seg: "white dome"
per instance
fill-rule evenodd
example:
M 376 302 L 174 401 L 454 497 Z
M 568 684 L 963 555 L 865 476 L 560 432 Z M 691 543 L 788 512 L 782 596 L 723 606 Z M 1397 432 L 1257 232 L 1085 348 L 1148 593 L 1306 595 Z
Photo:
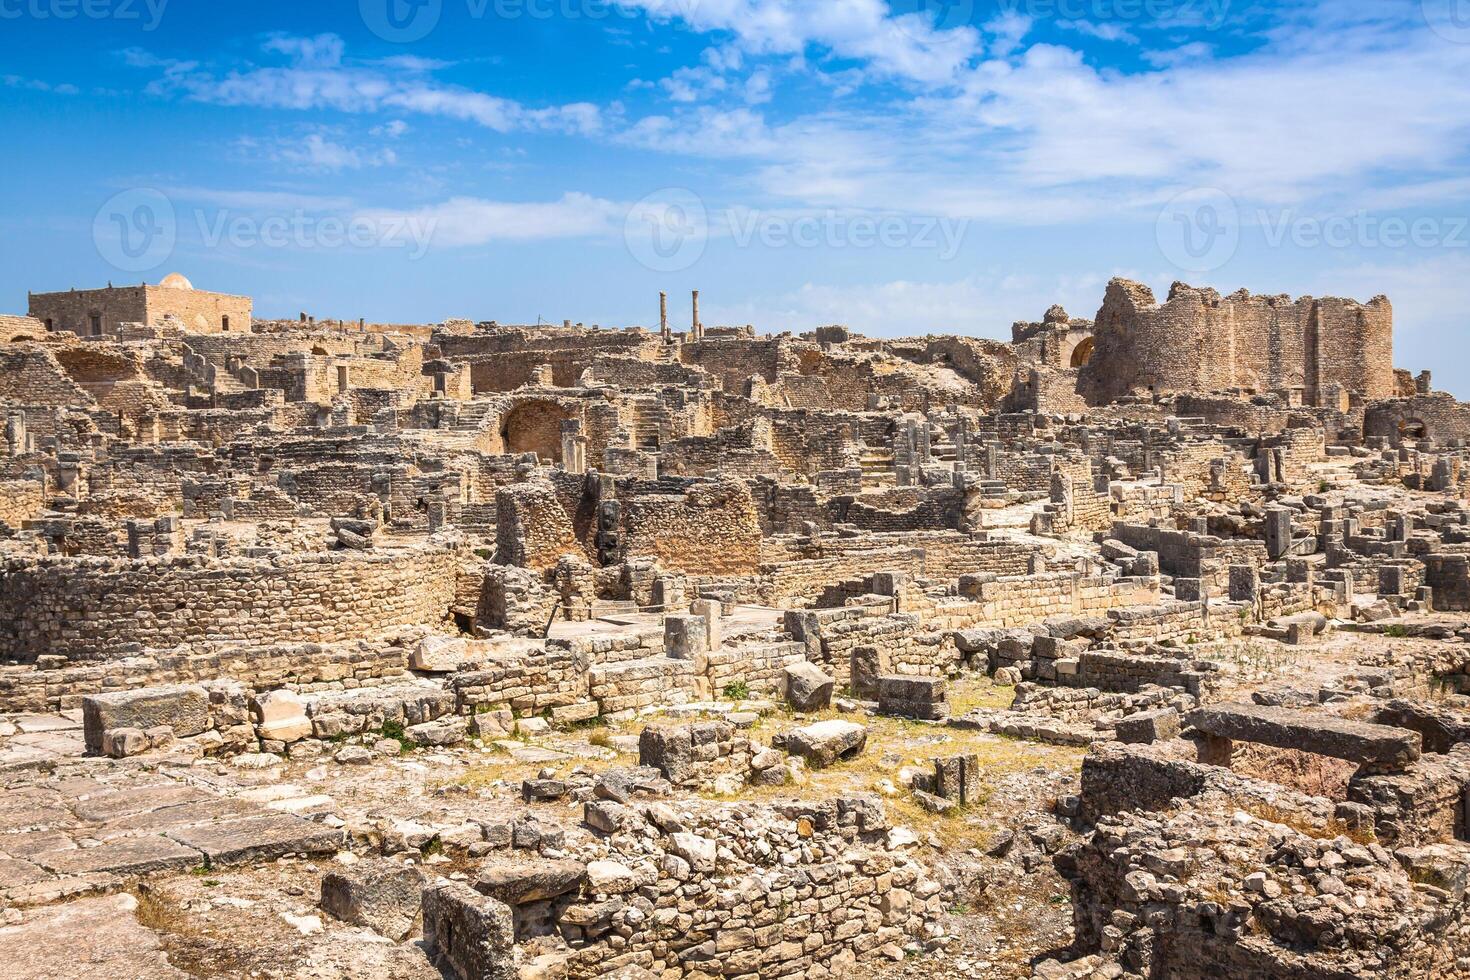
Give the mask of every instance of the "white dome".
M 190 290 L 194 288 L 189 280 L 181 274 L 175 272 L 169 274 L 162 279 L 159 285 L 162 287 L 167 288 Z

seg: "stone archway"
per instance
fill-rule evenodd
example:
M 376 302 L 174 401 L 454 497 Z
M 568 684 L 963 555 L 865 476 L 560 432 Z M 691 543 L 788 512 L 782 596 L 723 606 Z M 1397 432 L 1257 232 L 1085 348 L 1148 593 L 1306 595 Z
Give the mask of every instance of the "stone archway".
M 544 400 L 532 400 L 518 403 L 502 417 L 499 430 L 504 452 L 510 454 L 534 452 L 545 462 L 562 463 L 561 424 L 571 418 L 568 412 L 556 402 Z
M 1069 366 L 1074 369 L 1081 368 L 1089 362 L 1094 350 L 1094 338 L 1086 337 L 1075 346 L 1071 353 Z
M 1399 438 L 1403 442 L 1417 442 L 1428 438 L 1428 427 L 1423 420 L 1416 418 L 1401 419 L 1398 425 Z

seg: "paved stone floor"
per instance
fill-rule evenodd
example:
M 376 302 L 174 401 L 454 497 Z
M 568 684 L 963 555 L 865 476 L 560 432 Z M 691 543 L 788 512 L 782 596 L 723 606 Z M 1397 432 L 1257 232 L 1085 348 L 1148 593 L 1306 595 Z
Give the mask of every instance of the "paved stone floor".
M 9 723 L 15 730 L 0 749 L 0 905 L 23 907 L 42 905 L 76 895 L 114 890 L 143 875 L 268 860 L 288 854 L 332 854 L 342 845 L 342 831 L 252 799 L 214 792 L 188 771 L 121 766 L 109 760 L 83 758 L 80 728 L 68 727 L 70 719 L 23 716 Z

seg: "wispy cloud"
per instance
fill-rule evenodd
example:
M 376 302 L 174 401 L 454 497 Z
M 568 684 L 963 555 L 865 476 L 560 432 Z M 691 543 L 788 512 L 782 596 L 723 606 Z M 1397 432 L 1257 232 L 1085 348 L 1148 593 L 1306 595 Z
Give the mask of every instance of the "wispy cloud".
M 221 105 L 302 111 L 321 110 L 358 114 L 381 112 L 408 113 L 462 120 L 502 133 L 539 130 L 594 134 L 600 127 L 599 107 L 585 102 L 538 108 L 461 86 L 440 83 L 422 73 L 435 63 L 418 61 L 413 72 L 376 64 L 355 64 L 347 60 L 344 41 L 333 34 L 309 38 L 275 35 L 263 43 L 265 53 L 283 55 L 290 63 L 280 66 L 251 66 L 220 74 L 202 69 L 197 62 L 161 59 L 135 49 L 123 53 L 129 65 L 164 69 L 162 75 L 147 87 L 153 95 L 180 95 L 190 100 Z

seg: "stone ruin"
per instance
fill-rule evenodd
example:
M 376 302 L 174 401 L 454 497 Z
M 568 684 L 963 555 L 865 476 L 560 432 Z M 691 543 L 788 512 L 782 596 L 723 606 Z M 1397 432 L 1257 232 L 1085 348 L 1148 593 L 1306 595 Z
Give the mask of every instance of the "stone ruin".
M 1470 976 L 1470 450 L 1470 409 L 1393 364 L 1389 301 L 1262 297 L 1175 285 L 1162 305 L 1140 284 L 1114 280 L 1092 321 L 1053 308 L 1002 343 L 958 336 L 871 340 L 840 326 L 772 335 L 700 322 L 675 330 L 662 300 L 658 328 L 254 319 L 250 301 L 171 278 L 159 286 L 31 295 L 31 317 L 0 317 L 0 962 L 42 964 L 83 942 L 96 975 L 286 975 L 307 959 L 325 976 L 500 978 L 814 978 L 896 975 L 1099 978 Z

